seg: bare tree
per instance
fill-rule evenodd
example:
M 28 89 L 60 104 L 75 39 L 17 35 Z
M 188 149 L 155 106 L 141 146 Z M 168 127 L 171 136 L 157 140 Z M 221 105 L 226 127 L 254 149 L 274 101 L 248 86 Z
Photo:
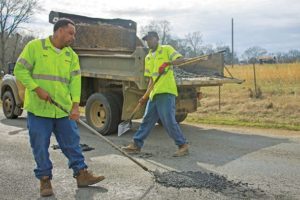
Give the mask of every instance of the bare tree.
M 198 32 L 188 33 L 185 37 L 185 38 L 187 42 L 191 49 L 190 56 L 191 57 L 196 56 L 204 53 L 201 50 L 202 46 L 201 46 L 203 42 L 202 40 L 202 36 L 201 32 L 197 31 Z
M 141 27 L 141 29 L 140 33 L 143 35 L 147 34 L 147 32 L 152 31 L 156 31 L 158 34 L 159 35 L 161 44 L 167 44 L 170 39 L 170 32 L 171 28 L 170 26 L 170 22 L 166 20 L 162 20 L 158 21 L 156 20 L 154 20 L 150 22 L 149 25 L 148 25 Z
M 175 39 L 170 38 L 168 41 L 168 44 L 172 46 L 180 53 L 184 56 L 188 56 L 187 55 L 189 51 L 187 43 L 188 42 L 184 39 L 179 39 L 181 38 Z
M 224 51 L 223 56 L 224 54 L 224 60 L 225 64 L 230 65 L 228 64 L 232 64 L 232 52 L 229 46 L 224 44 L 218 44 L 216 47 L 215 51 L 217 52 L 220 51 Z M 233 55 L 233 63 L 235 64 L 239 63 L 239 60 L 235 52 Z
M 20 25 L 29 21 L 32 16 L 39 7 L 38 0 L 0 0 L 0 55 L 0 60 L 1 64 L 0 68 L 4 67 L 6 63 L 6 56 L 7 42 L 10 36 L 15 33 L 18 28 L 20 28 Z
M 211 54 L 215 51 L 212 44 L 207 44 L 203 46 L 202 49 L 203 53 L 206 54 Z
M 27 33 L 18 32 L 18 33 L 13 34 L 9 39 L 9 40 L 7 43 L 8 47 L 10 47 L 8 51 L 7 51 L 9 54 L 9 56 L 5 56 L 11 59 L 9 60 L 11 61 L 16 61 L 19 56 L 19 55 L 27 43 L 32 40 L 36 38 L 36 37 Z
M 17 53 L 18 45 L 19 44 L 22 37 L 19 33 L 15 33 L 17 34 L 13 34 L 12 37 L 8 38 L 10 39 L 12 44 L 9 44 L 8 42 L 8 46 L 11 46 L 12 50 L 11 54 L 8 56 L 10 56 L 10 60 L 14 60 L 15 57 Z
M 245 51 L 242 56 L 243 58 L 249 62 L 256 62 L 254 61 L 258 58 L 256 57 L 262 56 L 267 54 L 267 50 L 261 47 L 257 46 L 252 46 L 254 47 L 251 47 L 246 50 Z

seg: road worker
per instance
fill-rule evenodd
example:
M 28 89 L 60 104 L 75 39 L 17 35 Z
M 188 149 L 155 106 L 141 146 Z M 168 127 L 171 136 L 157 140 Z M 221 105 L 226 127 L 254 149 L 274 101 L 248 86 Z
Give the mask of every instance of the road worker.
M 106 177 L 93 175 L 92 172 L 87 170 L 87 166 L 79 143 L 80 139 L 79 132 L 76 121 L 80 118 L 79 106 L 81 91 L 81 77 L 79 61 L 77 55 L 69 45 L 75 40 L 75 23 L 69 19 L 63 18 L 55 22 L 53 35 L 45 39 L 35 39 L 27 44 L 18 58 L 14 71 L 16 77 L 26 88 L 25 94 L 24 107 L 28 112 L 27 124 L 29 132 L 30 142 L 33 154 L 36 164 L 34 171 L 35 175 L 40 181 L 40 192 L 41 196 L 52 196 L 53 192 L 51 184 L 52 174 L 52 163 L 49 157 L 49 147 L 51 134 L 53 132 L 62 151 L 68 160 L 69 168 L 72 168 L 75 179 L 76 178 L 78 187 L 83 187 L 97 183 L 103 180 Z M 51 99 L 57 102 L 70 112 L 70 116 L 51 103 Z
M 147 100 L 142 97 L 139 101 L 142 105 L 147 102 L 145 113 L 141 125 L 133 137 L 133 142 L 122 149 L 129 153 L 139 153 L 144 144 L 144 141 L 148 136 L 158 120 L 160 119 L 163 126 L 178 147 L 178 149 L 173 156 L 177 157 L 187 155 L 189 152 L 187 142 L 175 118 L 176 111 L 175 100 L 176 96 L 178 95 L 176 83 L 173 70 L 173 65 L 181 63 L 184 59 L 181 54 L 176 51 L 171 45 L 159 45 L 159 37 L 157 32 L 151 31 L 141 39 L 146 41 L 149 48 L 149 52 L 145 58 L 145 68 L 144 75 L 149 78 L 149 83 L 148 87 L 152 84 L 159 75 L 162 74 L 160 78 L 156 83 Z

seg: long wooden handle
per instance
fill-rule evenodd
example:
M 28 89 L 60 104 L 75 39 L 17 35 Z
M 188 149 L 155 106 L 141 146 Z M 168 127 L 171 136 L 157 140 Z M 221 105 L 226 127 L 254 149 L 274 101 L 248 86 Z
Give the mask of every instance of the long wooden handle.
M 159 74 L 159 75 L 154 82 L 153 81 L 149 87 L 148 87 L 146 92 L 144 94 L 142 98 L 144 99 L 148 99 L 149 96 L 155 85 L 163 74 Z M 132 120 L 137 111 L 141 108 L 143 104 L 142 104 L 139 102 L 133 111 L 130 117 L 130 121 Z
M 191 58 L 188 59 L 174 66 L 178 67 L 186 65 L 197 62 L 203 60 L 208 60 L 213 54 L 222 53 L 226 52 L 226 50 L 219 50 L 221 51 L 214 52 L 210 54 L 203 55 Z
M 196 58 L 189 59 L 183 62 L 178 64 L 179 65 L 174 65 L 177 67 L 178 67 L 194 63 L 205 60 L 208 60 L 209 56 L 210 55 L 205 55 L 207 56 L 204 56 Z

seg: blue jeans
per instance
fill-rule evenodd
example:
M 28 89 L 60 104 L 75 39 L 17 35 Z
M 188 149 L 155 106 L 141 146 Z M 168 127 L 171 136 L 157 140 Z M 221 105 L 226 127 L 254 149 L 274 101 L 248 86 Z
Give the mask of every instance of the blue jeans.
M 167 132 L 170 137 L 174 140 L 176 145 L 181 145 L 186 143 L 186 139 L 183 134 L 175 118 L 176 107 L 175 102 L 175 95 L 165 93 L 163 94 L 159 94 L 155 95 L 152 101 L 148 100 L 144 116 L 141 124 L 138 130 L 135 134 L 133 138 L 135 144 L 139 147 L 143 147 L 144 141 L 150 133 L 153 128 L 158 120 L 159 118 L 161 121 L 163 126 Z
M 84 161 L 84 157 L 81 150 L 79 143 L 80 139 L 79 133 L 77 125 L 75 121 L 71 120 L 67 117 L 57 119 L 53 118 L 48 118 L 35 116 L 33 113 L 28 112 L 27 125 L 29 130 L 30 142 L 35 161 L 37 166 L 34 170 L 35 176 L 39 179 L 44 176 L 48 176 L 52 179 L 52 163 L 49 157 L 49 151 L 50 139 L 52 132 L 54 133 L 59 146 L 64 154 L 68 159 L 69 168 L 72 168 L 75 176 L 80 169 L 87 168 L 87 166 Z

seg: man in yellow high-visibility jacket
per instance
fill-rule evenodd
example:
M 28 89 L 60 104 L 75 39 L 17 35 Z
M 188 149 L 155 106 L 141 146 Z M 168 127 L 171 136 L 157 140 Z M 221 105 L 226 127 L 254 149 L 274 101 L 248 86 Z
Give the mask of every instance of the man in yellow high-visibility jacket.
M 141 124 L 138 130 L 133 137 L 133 143 L 132 143 L 122 149 L 129 153 L 139 153 L 144 144 L 144 141 L 150 133 L 156 122 L 160 119 L 169 136 L 173 139 L 178 148 L 178 149 L 173 156 L 177 157 L 189 154 L 187 142 L 175 118 L 176 107 L 175 100 L 177 94 L 178 96 L 176 83 L 173 70 L 173 65 L 180 64 L 183 60 L 182 55 L 177 52 L 171 45 L 159 45 L 159 38 L 157 32 L 152 31 L 142 38 L 147 42 L 147 43 L 150 50 L 148 54 L 145 58 L 145 69 L 144 76 L 150 77 L 149 86 L 161 73 L 161 78 L 156 83 L 150 94 L 149 99 L 150 100 L 141 98 L 139 101 L 142 105 L 147 102 L 146 110 Z
M 50 159 L 48 150 L 50 142 L 50 138 L 53 131 L 62 151 L 69 161 L 69 168 L 73 168 L 74 177 L 76 178 L 78 187 L 82 187 L 94 184 L 104 179 L 104 176 L 95 176 L 88 170 L 79 144 L 80 138 L 78 128 L 76 122 L 80 116 L 79 107 L 81 88 L 81 81 L 79 61 L 77 55 L 69 46 L 75 39 L 75 25 L 73 21 L 64 18 L 58 20 L 54 26 L 54 34 L 45 39 L 37 39 L 28 43 L 18 58 L 14 71 L 16 77 L 26 88 L 25 94 L 24 107 L 28 112 L 28 126 L 31 146 L 37 167 L 34 170 L 35 175 L 40 181 L 40 190 L 41 196 L 52 196 L 53 192 L 50 180 L 52 179 L 52 164 Z M 70 116 L 51 103 L 51 98 L 70 111 Z

